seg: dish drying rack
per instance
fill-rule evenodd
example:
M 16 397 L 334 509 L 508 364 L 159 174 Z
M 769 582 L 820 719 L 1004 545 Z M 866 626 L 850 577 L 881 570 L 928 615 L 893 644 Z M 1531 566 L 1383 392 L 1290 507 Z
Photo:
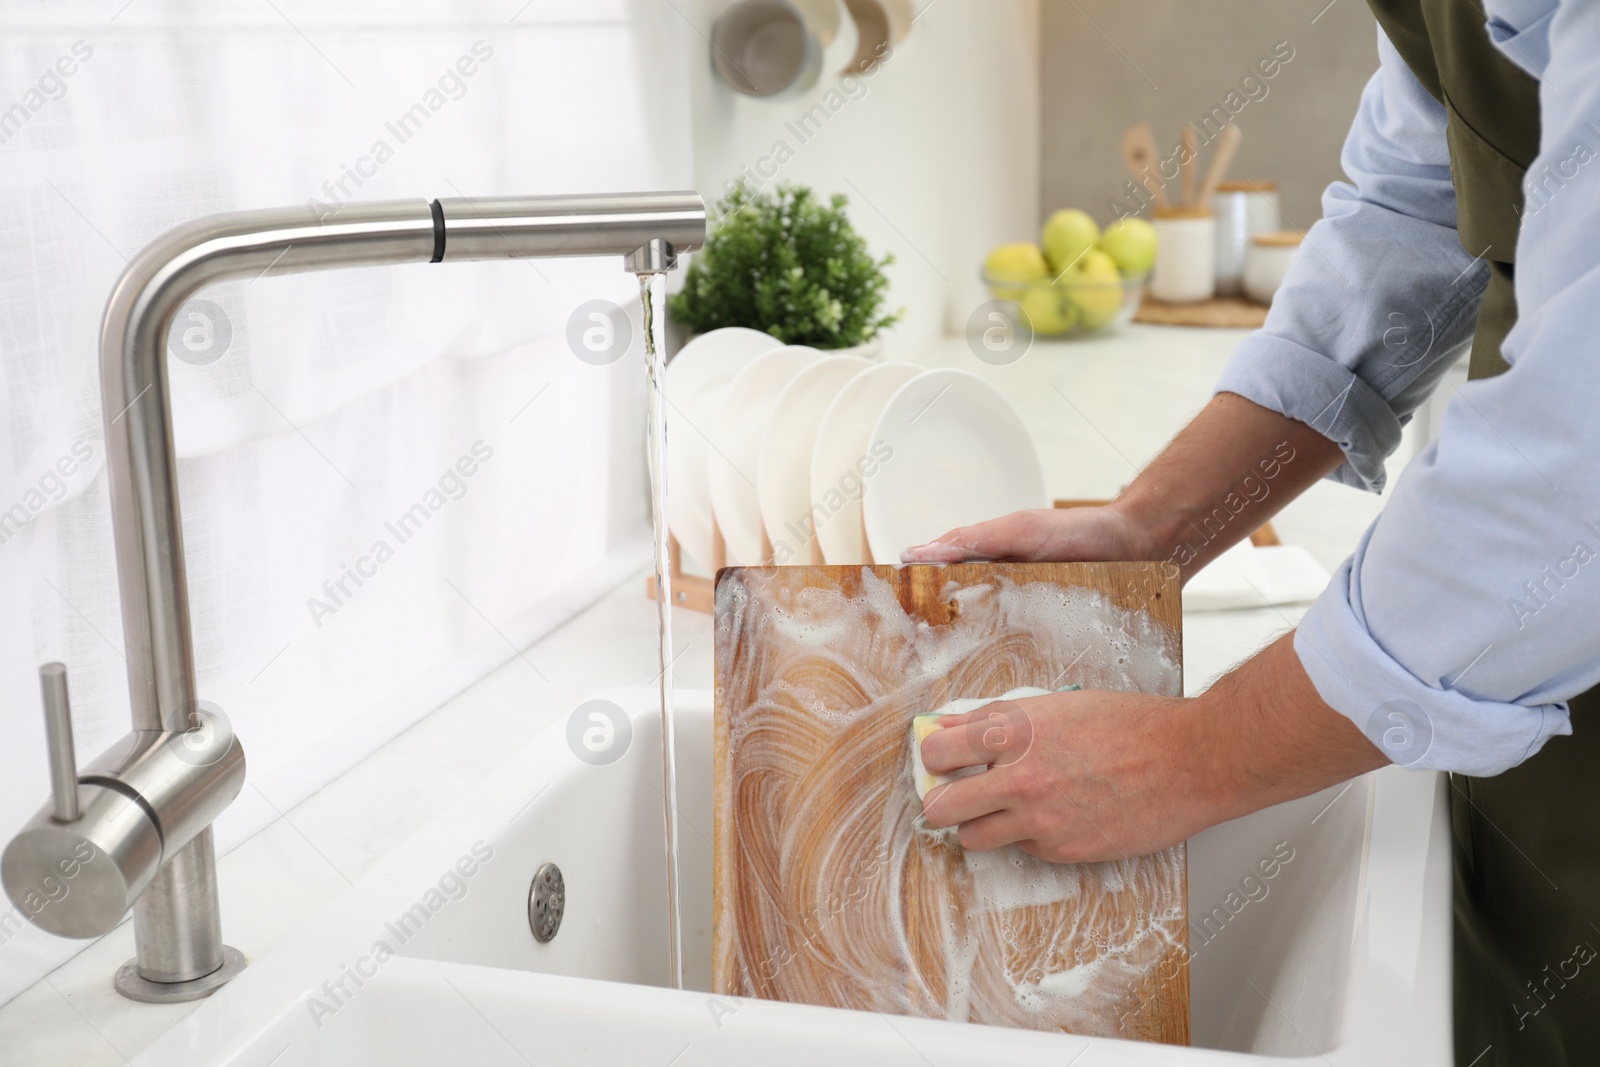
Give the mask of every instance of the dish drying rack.
M 720 530 L 713 521 L 713 542 L 712 577 L 685 573 L 683 568 L 681 547 L 675 536 L 668 534 L 669 564 L 668 570 L 675 606 L 682 607 L 708 615 L 714 613 L 714 574 L 726 565 L 726 547 Z M 651 574 L 646 581 L 647 599 L 658 600 L 657 578 Z
M 709 562 L 710 576 L 688 573 L 684 571 L 682 548 L 675 535 L 668 534 L 669 561 L 668 572 L 675 605 L 708 615 L 714 614 L 715 602 L 715 575 L 729 564 L 726 557 L 726 544 L 720 526 L 713 515 L 711 523 L 712 533 L 712 557 Z M 762 559 L 770 563 L 774 549 L 763 525 L 761 537 Z M 656 576 L 650 575 L 646 582 L 646 593 L 649 600 L 658 600 Z
M 712 523 L 713 552 L 710 564 L 711 576 L 686 573 L 683 567 L 682 549 L 676 537 L 669 532 L 668 538 L 669 554 L 668 572 L 675 605 L 707 615 L 714 614 L 715 602 L 715 575 L 727 566 L 726 545 L 719 525 L 713 516 Z M 1282 544 L 1271 523 L 1267 521 L 1251 533 L 1250 540 L 1257 547 L 1270 547 Z M 1111 501 L 1100 499 L 1055 499 L 1052 506 L 1058 509 L 1107 505 Z M 658 596 L 655 575 L 650 575 L 646 582 L 646 597 L 654 602 Z M 763 526 L 762 535 L 762 554 L 764 560 L 771 561 L 772 545 Z

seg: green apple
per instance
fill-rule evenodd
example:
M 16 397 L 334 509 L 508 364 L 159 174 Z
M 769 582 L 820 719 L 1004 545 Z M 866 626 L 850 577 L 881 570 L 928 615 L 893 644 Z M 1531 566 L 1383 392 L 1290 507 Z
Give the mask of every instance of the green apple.
M 1158 239 L 1155 227 L 1145 219 L 1129 216 L 1109 225 L 1101 235 L 1098 247 L 1108 255 L 1124 276 L 1141 276 L 1150 272 L 1156 258 Z
M 1053 336 L 1069 333 L 1077 323 L 1077 314 L 1068 293 L 1058 286 L 1050 285 L 1037 285 L 1028 289 L 1019 302 L 1022 313 L 1026 316 L 1036 335 Z
M 984 266 L 985 275 L 992 282 L 1006 282 L 1017 283 L 1016 287 L 992 286 L 993 297 L 1021 302 L 1029 284 L 1050 278 L 1051 270 L 1040 247 L 1031 243 L 1016 243 L 999 246 L 989 253 Z
M 1054 272 L 1059 273 L 1076 265 L 1085 252 L 1094 246 L 1099 236 L 1098 226 L 1090 216 L 1081 210 L 1063 209 L 1051 216 L 1044 229 L 1042 237 L 1044 252 Z
M 1078 323 L 1084 330 L 1094 330 L 1104 327 L 1116 316 L 1123 303 L 1122 275 L 1111 256 L 1097 248 L 1085 252 L 1079 263 L 1060 277 L 1057 284 L 1064 289 L 1077 313 Z

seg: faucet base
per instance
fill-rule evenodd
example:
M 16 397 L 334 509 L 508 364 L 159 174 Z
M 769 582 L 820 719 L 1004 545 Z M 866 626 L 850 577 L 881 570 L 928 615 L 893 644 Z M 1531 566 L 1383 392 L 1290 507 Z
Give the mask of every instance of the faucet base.
M 130 959 L 119 968 L 114 979 L 114 986 L 117 992 L 128 999 L 145 1003 L 176 1003 L 200 999 L 211 994 L 242 971 L 249 963 L 243 953 L 231 946 L 223 945 L 223 965 L 210 973 L 188 981 L 170 983 L 149 981 L 138 974 L 138 958 Z

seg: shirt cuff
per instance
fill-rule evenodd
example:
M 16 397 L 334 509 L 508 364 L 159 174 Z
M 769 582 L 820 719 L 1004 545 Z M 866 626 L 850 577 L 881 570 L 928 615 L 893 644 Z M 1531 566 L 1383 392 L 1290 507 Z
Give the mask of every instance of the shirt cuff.
M 1322 699 L 1355 724 L 1393 763 L 1412 768 L 1455 772 L 1481 777 L 1499 774 L 1531 757 L 1553 736 L 1571 734 L 1570 716 L 1565 704 L 1524 705 L 1470 697 L 1458 689 L 1433 687 L 1414 676 L 1382 647 L 1368 631 L 1360 600 L 1359 583 L 1351 581 L 1370 537 L 1370 530 L 1353 557 L 1342 565 L 1321 597 L 1313 604 L 1295 633 L 1295 650 Z M 1458 681 L 1469 674 L 1471 665 L 1456 675 Z
M 1260 331 L 1246 338 L 1235 350 L 1214 391 L 1235 393 L 1259 405 L 1306 424 L 1340 445 L 1347 460 L 1329 477 L 1352 487 L 1379 492 L 1386 482 L 1384 461 L 1401 442 L 1402 422 L 1380 394 L 1340 362 L 1279 336 Z

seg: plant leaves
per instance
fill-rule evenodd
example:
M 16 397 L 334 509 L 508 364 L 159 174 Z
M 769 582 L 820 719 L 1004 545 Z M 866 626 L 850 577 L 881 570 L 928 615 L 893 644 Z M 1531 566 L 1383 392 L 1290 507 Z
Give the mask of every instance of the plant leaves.
M 741 183 L 718 207 L 718 224 L 686 273 L 683 290 L 668 303 L 673 316 L 697 334 L 724 327 L 742 326 L 765 331 L 784 344 L 805 344 L 821 349 L 847 348 L 867 342 L 902 316 L 881 311 L 890 285 L 882 269 L 894 261 L 891 254 L 876 261 L 845 215 L 847 198 L 837 193 L 823 203 L 805 186 L 780 185 L 774 193 L 751 192 Z

